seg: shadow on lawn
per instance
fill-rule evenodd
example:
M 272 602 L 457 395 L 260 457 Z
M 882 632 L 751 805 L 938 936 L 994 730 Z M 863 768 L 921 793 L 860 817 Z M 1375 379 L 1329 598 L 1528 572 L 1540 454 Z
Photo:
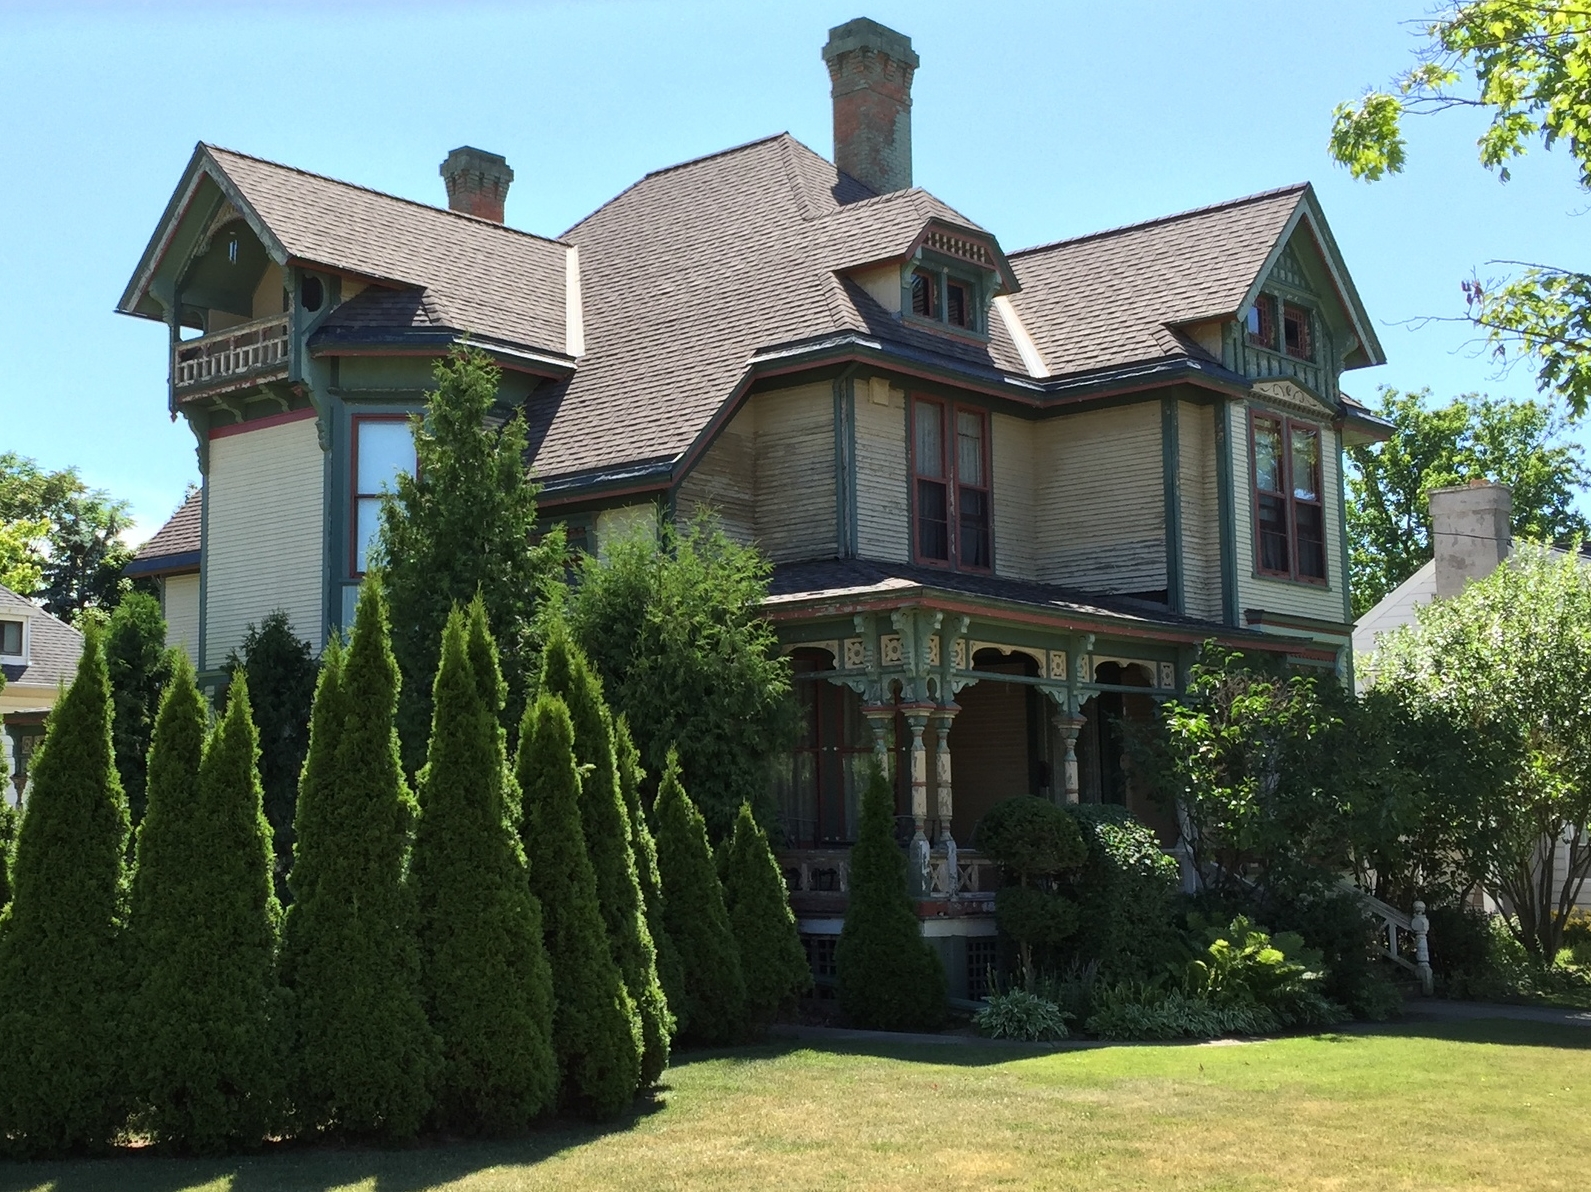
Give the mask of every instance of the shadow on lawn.
M 0 1164 L 0 1192 L 26 1192 L 47 1187 L 53 1192 L 180 1192 L 229 1178 L 228 1192 L 321 1192 L 374 1179 L 374 1192 L 422 1192 L 494 1167 L 536 1164 L 564 1151 L 627 1130 L 665 1105 L 661 1096 L 638 1102 L 629 1113 L 611 1122 L 593 1123 L 560 1119 L 513 1139 L 480 1140 L 434 1137 L 405 1148 L 341 1147 L 325 1143 L 282 1143 L 251 1154 L 216 1158 L 179 1158 L 147 1151 L 125 1151 L 108 1158 Z
M 1356 1023 L 1316 1037 L 1329 1040 L 1352 1041 L 1369 1035 L 1405 1038 L 1423 1038 L 1446 1041 L 1575 1050 L 1591 1049 L 1591 1027 L 1544 1021 L 1503 1017 L 1447 1018 L 1421 1017 L 1417 1010 L 1404 1018 L 1381 1023 Z

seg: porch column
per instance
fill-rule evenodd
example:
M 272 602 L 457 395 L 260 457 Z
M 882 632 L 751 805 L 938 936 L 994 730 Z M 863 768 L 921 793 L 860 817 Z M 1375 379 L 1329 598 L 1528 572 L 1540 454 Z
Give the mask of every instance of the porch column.
M 869 724 L 873 737 L 875 759 L 880 771 L 887 779 L 892 778 L 890 739 L 896 708 L 892 705 L 864 705 L 861 710 Z
M 1079 768 L 1076 753 L 1076 745 L 1079 734 L 1086 721 L 1085 717 L 1059 714 L 1053 720 L 1061 735 L 1064 747 L 1064 755 L 1062 765 L 1062 781 L 1063 801 L 1068 804 L 1077 804 L 1080 800 L 1080 787 Z
M 951 754 L 948 745 L 948 736 L 954 716 L 959 709 L 953 705 L 941 708 L 935 718 L 936 738 L 936 808 L 940 824 L 941 841 L 945 859 L 944 890 L 951 898 L 957 894 L 958 852 L 951 828 L 953 808 Z
M 910 748 L 911 770 L 911 811 L 914 822 L 914 833 L 909 847 L 910 875 L 917 890 L 921 893 L 929 887 L 929 846 L 925 832 L 927 816 L 927 755 L 923 737 L 931 712 L 930 708 L 918 707 L 906 710 L 905 714 L 911 737 Z

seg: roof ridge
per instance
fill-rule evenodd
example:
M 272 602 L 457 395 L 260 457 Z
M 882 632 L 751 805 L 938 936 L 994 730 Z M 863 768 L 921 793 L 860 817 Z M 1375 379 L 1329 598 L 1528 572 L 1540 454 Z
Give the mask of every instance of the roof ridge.
M 758 138 L 720 150 L 649 171 L 638 181 L 643 182 L 650 178 L 699 164 L 720 157 L 735 153 L 784 138 L 795 140 L 787 130 Z
M 1312 186 L 1306 181 L 1273 188 L 1232 199 L 1205 205 L 1158 217 L 1112 227 L 1072 237 L 1067 237 L 1012 251 L 1006 254 L 1009 258 L 1035 253 L 1168 223 L 1225 209 L 1233 208 L 1290 193 L 1302 193 Z
M 416 200 L 281 162 L 207 142 L 200 142 L 201 146 L 212 154 L 219 152 L 380 197 L 476 224 L 566 248 L 570 246 L 558 238 L 545 236 L 506 224 Z

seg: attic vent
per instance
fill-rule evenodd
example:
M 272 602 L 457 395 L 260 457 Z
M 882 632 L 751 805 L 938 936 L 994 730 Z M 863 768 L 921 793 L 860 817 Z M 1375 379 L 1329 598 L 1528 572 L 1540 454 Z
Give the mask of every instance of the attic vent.
M 987 268 L 994 268 L 993 256 L 985 246 L 977 242 L 941 231 L 931 231 L 923 241 L 927 247 L 937 252 L 981 265 Z

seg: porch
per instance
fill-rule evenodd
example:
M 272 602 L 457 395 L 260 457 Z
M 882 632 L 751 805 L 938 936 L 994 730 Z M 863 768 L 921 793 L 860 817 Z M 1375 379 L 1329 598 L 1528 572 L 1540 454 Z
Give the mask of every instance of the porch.
M 287 377 L 289 364 L 290 316 L 285 313 L 239 323 L 213 333 L 174 343 L 172 347 L 171 384 L 178 402 L 221 393 Z

